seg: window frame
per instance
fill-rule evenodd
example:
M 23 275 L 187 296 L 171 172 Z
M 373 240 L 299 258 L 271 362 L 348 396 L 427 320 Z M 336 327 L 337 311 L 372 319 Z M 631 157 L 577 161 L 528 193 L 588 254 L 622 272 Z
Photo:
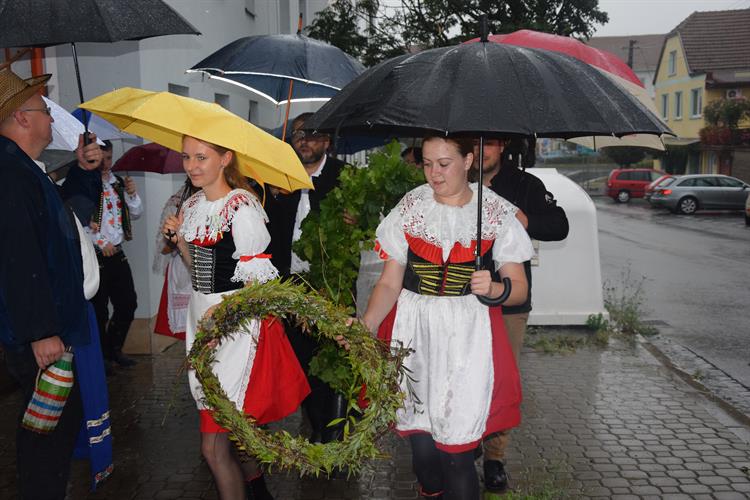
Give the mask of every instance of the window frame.
M 691 106 L 690 115 L 691 118 L 702 118 L 702 106 L 703 88 L 697 88 L 691 89 L 691 93 L 690 102 Z M 695 112 L 697 109 L 697 113 Z
M 661 113 L 663 119 L 665 120 L 669 120 L 669 93 L 663 93 L 665 94 L 661 94 L 661 101 L 662 106 Z
M 676 75 L 676 58 L 677 52 L 678 51 L 674 50 L 669 52 L 668 59 L 668 76 L 672 76 Z
M 683 118 L 682 101 L 683 91 L 675 91 L 674 96 L 674 120 L 680 120 Z

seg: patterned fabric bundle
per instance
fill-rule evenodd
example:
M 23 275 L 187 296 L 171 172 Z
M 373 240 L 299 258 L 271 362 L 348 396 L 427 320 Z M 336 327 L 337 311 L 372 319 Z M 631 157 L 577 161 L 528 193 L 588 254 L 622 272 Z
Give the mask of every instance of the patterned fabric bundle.
M 42 434 L 47 434 L 53 432 L 58 422 L 73 385 L 74 377 L 72 367 L 73 352 L 66 350 L 61 359 L 39 373 L 34 393 L 25 411 L 21 425 L 28 430 Z

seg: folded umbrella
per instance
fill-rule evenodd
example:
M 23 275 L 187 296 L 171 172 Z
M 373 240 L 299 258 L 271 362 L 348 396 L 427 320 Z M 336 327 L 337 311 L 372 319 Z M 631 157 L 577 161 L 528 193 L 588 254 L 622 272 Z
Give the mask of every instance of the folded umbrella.
M 239 167 L 243 174 L 251 177 L 261 184 L 268 183 L 289 191 L 313 187 L 310 178 L 290 145 L 279 140 L 216 104 L 181 96 L 168 92 L 155 92 L 126 87 L 102 95 L 84 103 L 80 107 L 95 113 L 124 131 L 150 140 L 175 151 L 182 151 L 182 138 L 186 135 L 233 150 L 237 153 Z

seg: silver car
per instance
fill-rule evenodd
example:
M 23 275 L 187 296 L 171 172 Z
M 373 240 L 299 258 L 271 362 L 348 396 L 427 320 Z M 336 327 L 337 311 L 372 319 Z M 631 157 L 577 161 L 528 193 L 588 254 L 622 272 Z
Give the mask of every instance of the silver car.
M 715 174 L 678 175 L 669 185 L 660 185 L 654 191 L 649 200 L 653 206 L 667 208 L 673 211 L 690 215 L 701 209 L 712 209 L 743 210 L 750 191 L 750 185 L 733 177 Z

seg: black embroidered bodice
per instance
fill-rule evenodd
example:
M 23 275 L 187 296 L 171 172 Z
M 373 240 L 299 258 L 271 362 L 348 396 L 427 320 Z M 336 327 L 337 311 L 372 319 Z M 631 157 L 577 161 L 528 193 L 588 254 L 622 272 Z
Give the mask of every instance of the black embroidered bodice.
M 230 230 L 221 233 L 221 239 L 216 243 L 210 246 L 201 246 L 194 243 L 189 243 L 189 249 L 191 257 L 191 278 L 192 286 L 195 291 L 207 294 L 225 292 L 240 289 L 245 285 L 241 282 L 231 281 L 238 261 L 231 256 L 235 251 L 235 244 Z
M 422 295 L 437 296 L 459 296 L 471 294 L 470 284 L 471 276 L 475 269 L 474 260 L 463 262 L 452 262 L 437 264 L 420 257 L 410 248 L 407 255 L 407 263 L 402 286 L 409 291 Z M 482 257 L 482 269 L 494 269 L 494 263 L 492 259 L 492 252 L 487 250 Z M 498 273 L 492 270 L 493 281 L 500 281 Z

